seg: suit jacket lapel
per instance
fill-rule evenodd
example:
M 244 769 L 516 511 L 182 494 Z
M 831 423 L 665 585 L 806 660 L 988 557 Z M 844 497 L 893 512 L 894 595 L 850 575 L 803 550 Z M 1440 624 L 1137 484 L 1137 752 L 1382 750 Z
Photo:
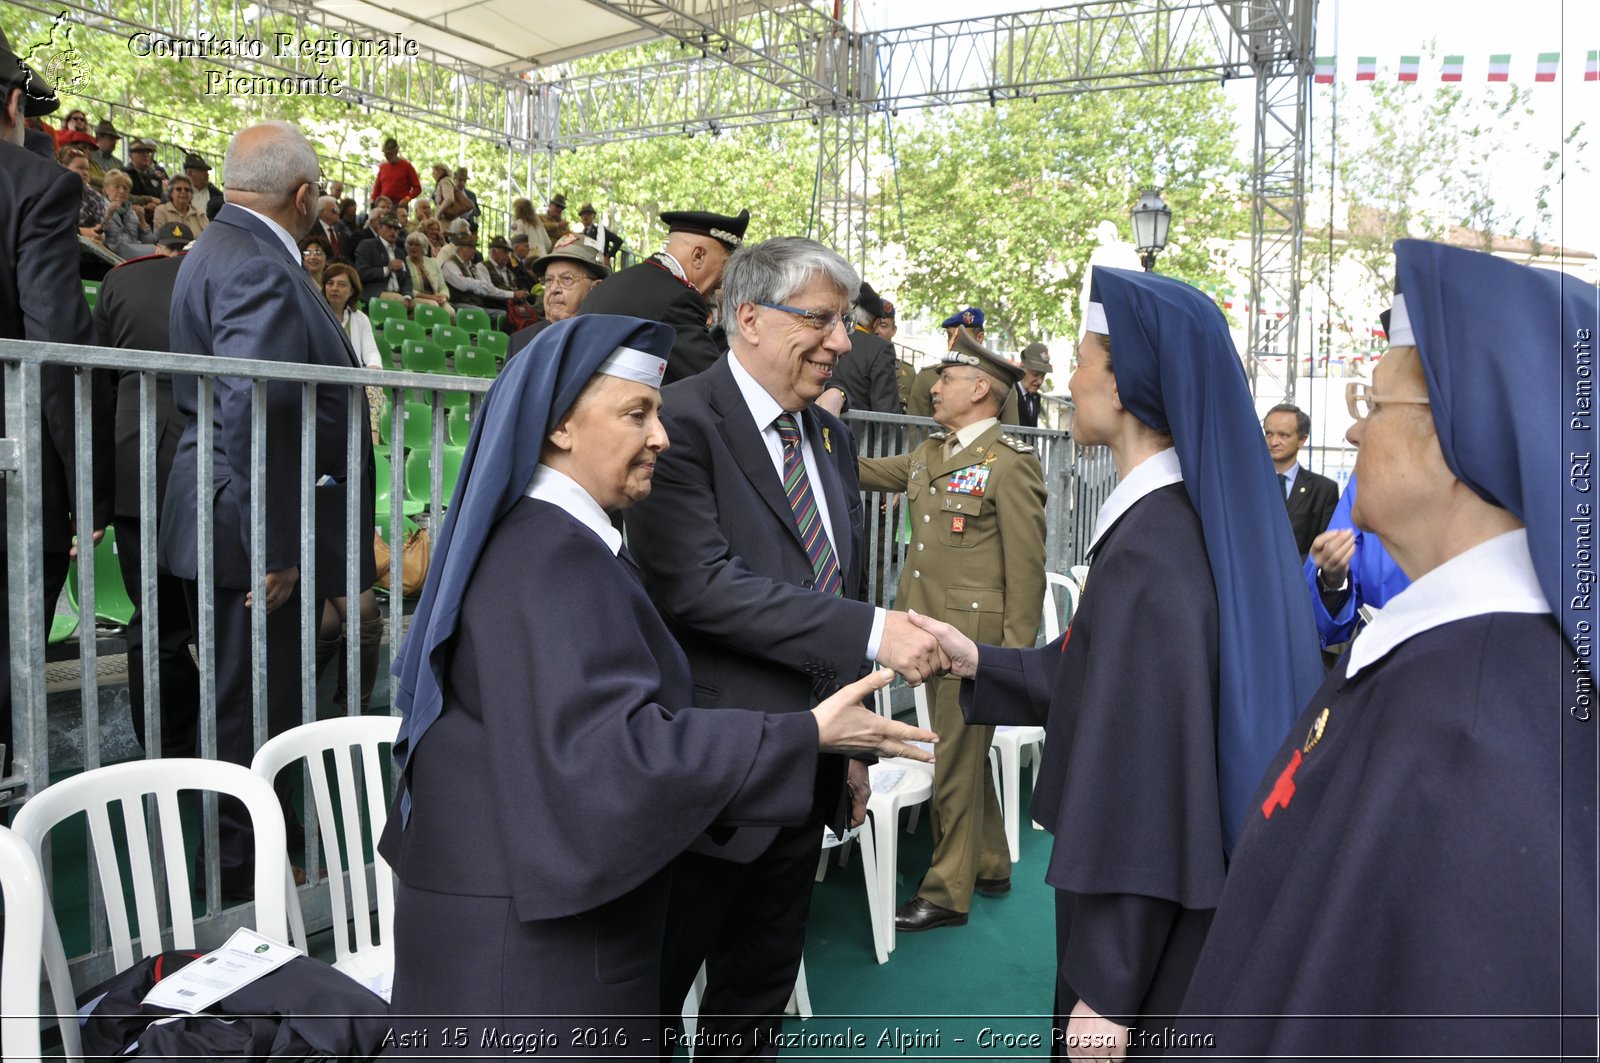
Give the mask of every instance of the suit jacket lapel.
M 726 355 L 705 372 L 713 375 L 712 406 L 719 415 L 718 426 L 724 440 L 753 488 L 792 536 L 797 545 L 804 549 L 794 514 L 763 438 L 727 364 L 730 355 Z

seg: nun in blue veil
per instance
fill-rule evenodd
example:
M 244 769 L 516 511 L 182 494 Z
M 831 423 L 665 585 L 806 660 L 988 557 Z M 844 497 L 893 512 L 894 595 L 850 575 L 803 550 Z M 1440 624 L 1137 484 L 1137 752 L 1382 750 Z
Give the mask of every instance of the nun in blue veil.
M 858 702 L 892 673 L 875 673 L 800 715 L 694 710 L 688 662 L 649 599 L 610 516 L 648 494 L 657 455 L 669 445 L 660 421 L 659 385 L 675 335 L 670 325 L 596 314 L 562 321 L 539 334 L 498 377 L 479 413 L 423 594 L 395 668 L 396 704 L 405 718 L 394 749 L 400 789 L 378 848 L 396 875 L 394 1054 L 638 1056 L 658 1039 L 659 965 L 671 863 L 702 831 L 719 826 L 800 824 L 811 812 L 818 750 L 931 758 L 904 743 L 934 736 L 866 711 Z
M 1120 480 L 1096 517 L 1085 589 L 1069 630 L 1049 646 L 1028 650 L 975 646 L 952 628 L 923 618 L 963 679 L 963 705 L 970 722 L 1045 725 L 1048 739 L 1030 814 L 1056 839 L 1045 879 L 1057 892 L 1056 1056 L 1161 1055 L 1195 963 L 1222 891 L 1228 855 L 1259 778 L 1324 672 L 1298 555 L 1242 367 L 1224 318 L 1209 298 L 1187 284 L 1151 274 L 1095 267 L 1085 336 L 1071 382 L 1076 440 L 1110 448 Z
M 1407 239 L 1395 244 L 1396 294 L 1388 351 L 1368 383 L 1348 386 L 1360 488 L 1351 513 L 1357 527 L 1377 536 L 1411 581 L 1357 637 L 1302 713 L 1252 801 L 1216 918 L 1185 1005 L 1187 1035 L 1211 1039 L 1210 1057 L 1596 1058 L 1596 726 L 1592 673 L 1595 592 L 1594 343 L 1600 328 L 1600 301 L 1593 283 L 1467 250 Z

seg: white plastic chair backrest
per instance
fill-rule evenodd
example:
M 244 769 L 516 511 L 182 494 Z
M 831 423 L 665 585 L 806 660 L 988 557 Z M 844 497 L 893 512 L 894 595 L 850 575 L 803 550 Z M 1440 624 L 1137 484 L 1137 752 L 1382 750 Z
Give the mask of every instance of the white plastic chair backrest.
M 384 859 L 376 853 L 376 843 L 384 828 L 389 802 L 383 783 L 383 770 L 390 754 L 379 747 L 393 745 L 401 720 L 392 716 L 359 716 L 332 718 L 298 726 L 268 741 L 254 756 L 252 770 L 269 783 L 285 768 L 303 761 L 308 769 L 329 874 L 331 911 L 337 962 L 390 942 L 394 915 L 393 877 Z M 379 939 L 374 942 L 369 914 L 372 898 L 365 870 L 363 823 L 369 826 L 379 918 Z M 290 916 L 296 945 L 304 947 L 304 931 L 297 895 L 290 888 Z M 332 755 L 338 798 L 337 810 L 332 795 L 324 753 Z M 359 790 L 354 748 L 359 754 Z M 349 881 L 349 900 L 343 883 Z
M 924 683 L 913 688 L 914 704 L 917 726 L 925 730 L 932 730 L 931 721 L 931 712 L 929 707 L 927 690 L 928 684 Z
M 1069 567 L 1069 575 L 1077 584 L 1080 591 L 1085 588 L 1090 568 L 1088 565 L 1078 564 Z
M 5 934 L 0 959 L 0 1059 L 11 1061 L 38 1059 L 41 1054 L 39 1019 L 39 990 L 45 918 L 45 885 L 37 858 L 25 840 L 6 827 L 0 825 L 0 894 L 5 908 Z
M 288 941 L 285 895 L 279 886 L 288 870 L 283 812 L 270 785 L 243 766 L 214 760 L 173 758 L 130 762 L 93 769 L 57 782 L 30 799 L 16 815 L 13 827 L 38 857 L 52 828 L 81 812 L 88 818 L 89 842 L 104 901 L 116 972 L 124 971 L 138 959 L 163 952 L 162 916 L 171 922 L 171 949 L 195 948 L 190 881 L 178 799 L 181 791 L 209 791 L 239 799 L 251 820 L 255 847 L 255 930 L 278 941 Z M 68 966 L 51 905 L 46 905 L 43 950 L 57 1015 L 70 1016 L 76 1012 Z M 165 866 L 167 911 L 158 910 L 152 861 L 152 833 L 145 814 L 145 797 L 153 797 Z M 121 809 L 136 923 L 130 924 L 109 808 L 115 804 Z M 82 1056 L 76 1024 L 61 1023 L 63 1048 L 69 1059 Z M 138 932 L 139 958 L 133 952 L 134 929 Z
M 1077 583 L 1071 578 L 1058 573 L 1046 571 L 1046 591 L 1044 605 L 1044 617 L 1045 639 L 1047 643 L 1055 640 L 1063 631 L 1063 615 L 1058 593 L 1065 595 L 1067 607 L 1064 617 L 1065 622 L 1069 624 L 1077 609 L 1079 589 Z

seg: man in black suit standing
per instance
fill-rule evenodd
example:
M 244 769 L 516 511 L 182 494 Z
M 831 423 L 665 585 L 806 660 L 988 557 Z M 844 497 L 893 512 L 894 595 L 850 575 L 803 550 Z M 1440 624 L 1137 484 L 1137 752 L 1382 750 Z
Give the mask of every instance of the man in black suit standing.
M 169 351 L 169 318 L 173 292 L 184 250 L 197 236 L 189 225 L 172 221 L 156 232 L 157 254 L 125 262 L 107 273 L 92 316 L 103 345 L 139 351 Z M 129 702 L 136 740 L 145 747 L 144 615 L 141 590 L 141 528 L 146 517 L 140 510 L 140 372 L 126 371 L 118 375 L 115 423 L 115 484 L 113 514 L 119 568 L 136 606 L 126 633 Z M 195 756 L 199 705 L 199 674 L 188 646 L 194 638 L 182 582 L 166 572 L 156 573 L 157 630 L 153 633 L 157 644 L 161 729 L 159 744 L 163 758 Z M 188 422 L 174 404 L 171 374 L 161 373 L 154 377 L 155 490 L 156 510 L 148 515 L 151 528 L 156 527 L 177 445 Z
M 652 494 L 626 514 L 629 538 L 654 599 L 689 657 L 698 706 L 759 707 L 769 712 L 804 712 L 877 660 L 918 683 L 939 665 L 937 648 L 906 617 L 864 603 L 865 561 L 863 515 L 850 433 L 837 418 L 813 405 L 848 347 L 848 315 L 860 278 L 842 256 L 808 239 L 783 238 L 741 248 L 729 262 L 723 299 L 732 350 L 703 372 L 663 389 L 663 420 L 673 447 L 659 457 Z M 869 789 L 865 764 L 827 755 L 819 760 L 815 807 L 809 824 L 789 829 L 750 827 L 707 833 L 675 864 L 663 963 L 662 1013 L 676 1015 L 703 960 L 709 981 L 700 1002 L 698 1057 L 772 1058 L 776 1033 L 800 963 L 822 824 L 862 818 Z
M 9 265 L 0 275 L 0 338 L 79 344 L 93 343 L 93 332 L 79 274 L 76 232 L 83 185 L 77 175 L 24 148 L 25 120 L 54 112 L 59 101 L 48 83 L 21 61 L 0 29 L 0 261 Z M 41 425 L 35 441 L 42 498 L 43 594 L 19 586 L 14 596 L 9 588 L 8 521 L 4 497 L 0 495 L 0 597 L 38 610 L 47 623 L 65 581 L 77 529 L 98 541 L 110 515 L 110 380 L 101 373 L 93 374 L 95 512 L 87 517 L 73 513 L 77 463 L 73 369 L 60 365 L 45 365 L 40 370 Z M 12 750 L 11 609 L 0 610 L 0 718 L 0 777 L 8 773 Z M 0 434 L 10 434 L 4 422 L 4 381 L 0 377 Z
M 868 283 L 862 282 L 853 312 L 849 337 L 852 350 L 840 360 L 828 390 L 838 390 L 848 397 L 849 410 L 897 414 L 901 412 L 898 393 L 896 357 L 892 343 L 879 336 L 875 330 L 878 321 L 885 316 L 884 302 Z
M 1338 504 L 1339 490 L 1334 481 L 1311 471 L 1298 463 L 1298 453 L 1309 437 L 1310 417 L 1295 405 L 1285 403 L 1273 407 L 1263 420 L 1263 428 L 1270 455 L 1277 471 L 1277 476 L 1302 562 L 1308 554 L 1313 539 L 1326 529 Z
M 247 765 L 254 753 L 251 609 L 266 610 L 267 732 L 270 737 L 299 723 L 301 675 L 300 594 L 324 598 L 345 594 L 346 491 L 353 488 L 365 505 L 372 496 L 372 463 L 364 393 L 359 387 L 320 386 L 316 391 L 314 529 L 311 543 L 301 542 L 300 493 L 302 387 L 286 382 L 266 386 L 266 445 L 262 454 L 252 455 L 252 388 L 250 380 L 217 376 L 210 416 L 216 437 L 211 455 L 198 455 L 196 425 L 188 425 L 177 447 L 161 517 L 161 553 L 168 570 L 186 582 L 192 613 L 198 603 L 197 462 L 206 459 L 213 464 L 214 570 L 218 758 Z M 183 260 L 177 277 L 170 319 L 172 349 L 181 353 L 341 367 L 360 366 L 349 339 L 301 264 L 297 246 L 316 216 L 319 162 L 308 140 L 288 122 L 265 122 L 236 133 L 226 155 L 227 203 Z M 239 893 L 253 881 L 253 844 L 241 805 L 225 800 L 219 809 L 223 893 Z M 264 463 L 265 601 L 256 600 L 251 589 L 251 470 Z M 357 484 L 347 483 L 347 441 L 351 402 L 361 403 Z M 371 533 L 357 536 L 358 589 L 368 588 L 375 579 Z M 180 385 L 173 396 L 180 413 L 195 415 L 197 390 Z M 300 567 L 307 548 L 315 553 L 316 587 L 301 586 Z
M 720 286 L 729 256 L 742 244 L 749 220 L 748 209 L 735 217 L 695 211 L 664 212 L 659 216 L 670 232 L 663 250 L 638 264 L 615 274 L 587 298 L 580 313 L 619 314 L 673 324 L 677 334 L 664 379 L 664 385 L 706 370 L 722 355 L 709 330 L 710 300 Z

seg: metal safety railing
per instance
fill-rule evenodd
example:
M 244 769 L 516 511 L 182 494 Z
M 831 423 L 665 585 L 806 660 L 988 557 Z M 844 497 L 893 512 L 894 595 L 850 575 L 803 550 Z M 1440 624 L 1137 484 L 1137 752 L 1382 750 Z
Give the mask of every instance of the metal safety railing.
M 95 410 L 99 373 L 137 381 L 138 537 L 115 548 L 138 551 L 138 586 L 129 588 L 144 632 L 159 632 L 157 499 L 158 383 L 163 375 L 195 390 L 198 410 L 211 409 L 221 379 L 231 391 L 248 384 L 251 460 L 247 527 L 249 582 L 258 602 L 265 599 L 267 521 L 283 517 L 264 510 L 268 477 L 289 474 L 278 462 L 297 463 L 299 564 L 300 721 L 309 722 L 330 710 L 319 705 L 316 657 L 322 593 L 345 596 L 345 713 L 360 713 L 359 568 L 354 562 L 377 527 L 390 542 L 387 651 L 378 658 L 385 675 L 404 632 L 407 603 L 402 593 L 402 531 L 411 514 L 434 534 L 441 528 L 455 471 L 445 448 L 474 417 L 491 380 L 453 375 L 342 368 L 0 340 L 6 434 L 0 441 L 0 473 L 4 473 L 14 746 L 11 771 L 0 782 L 0 805 L 23 802 L 64 771 L 101 766 L 106 720 L 99 688 L 95 551 L 83 548 L 77 558 L 77 697 L 75 763 L 51 766 L 46 651 L 53 602 L 43 600 L 45 533 L 43 506 L 45 409 L 58 419 L 70 407 L 70 444 L 77 454 L 94 455 L 97 437 L 114 430 Z M 362 434 L 372 432 L 366 388 L 383 391 L 382 426 L 390 448 L 385 482 L 375 484 L 376 499 L 345 491 L 343 588 L 316 590 L 315 494 L 328 457 L 319 467 L 316 434 L 320 395 L 333 388 L 347 393 L 342 480 L 361 483 Z M 1062 430 L 1012 428 L 1037 449 L 1048 489 L 1046 567 L 1063 572 L 1083 558 L 1095 512 L 1116 480 L 1107 452 L 1079 449 Z M 197 564 L 194 654 L 200 677 L 197 755 L 217 757 L 215 521 L 212 506 L 201 504 L 196 515 Z M 890 606 L 907 546 L 896 495 L 867 495 L 870 599 Z M 216 801 L 212 796 L 201 809 L 206 909 L 194 925 L 201 941 L 219 940 L 253 918 L 253 906 L 221 907 Z M 848 417 L 862 456 L 894 455 L 917 445 L 935 425 L 927 419 L 865 413 Z M 249 712 L 256 748 L 269 738 L 266 613 L 252 611 L 251 702 L 221 710 Z M 89 947 L 73 961 L 74 980 L 84 987 L 112 973 L 103 899 L 91 875 Z M 144 757 L 162 756 L 162 698 L 158 638 L 143 637 Z M 68 488 L 74 513 L 95 512 L 93 462 L 83 461 Z M 309 932 L 332 925 L 327 891 L 305 886 L 300 897 Z M 196 499 L 213 499 L 218 485 L 211 459 L 196 463 Z M 198 456 L 213 454 L 218 426 L 202 415 L 196 426 Z M 305 865 L 311 884 L 319 874 L 314 818 L 308 816 Z M 60 448 L 63 425 L 52 423 L 51 439 Z M 418 462 L 426 462 L 426 491 L 420 487 Z M 410 471 L 400 455 L 409 447 L 414 455 Z M 59 401 L 68 374 L 70 403 Z M 299 433 L 284 429 L 286 410 Z

